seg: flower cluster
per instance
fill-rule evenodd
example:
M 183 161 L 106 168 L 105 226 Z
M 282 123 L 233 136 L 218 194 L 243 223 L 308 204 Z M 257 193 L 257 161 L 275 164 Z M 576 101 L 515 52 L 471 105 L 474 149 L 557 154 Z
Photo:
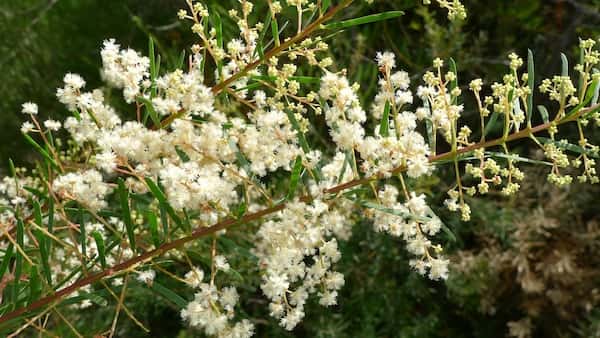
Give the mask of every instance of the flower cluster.
M 123 89 L 123 96 L 128 103 L 134 102 L 136 97 L 140 92 L 142 83 L 149 75 L 149 71 L 150 61 L 148 57 L 143 57 L 137 52 L 131 49 L 120 49 L 120 45 L 116 44 L 114 38 L 104 42 L 104 45 L 101 51 L 101 56 L 103 65 L 102 74 L 105 79 L 110 85 Z M 143 84 L 147 87 L 148 83 Z
M 219 289 L 211 282 L 210 284 L 202 282 L 204 275 L 203 271 L 198 268 L 194 268 L 186 274 L 186 282 L 192 287 L 198 290 L 193 299 L 181 312 L 181 317 L 188 322 L 190 326 L 200 328 L 208 335 L 224 338 L 239 338 L 252 337 L 254 330 L 254 325 L 246 319 L 235 323 L 231 322 L 235 315 L 234 309 L 239 300 L 239 296 L 235 287 L 227 287 Z
M 273 107 L 256 110 L 249 116 L 251 123 L 243 123 L 238 120 L 234 121 L 234 127 L 228 132 L 233 136 L 237 138 L 241 151 L 251 163 L 250 170 L 255 174 L 259 176 L 264 176 L 269 172 L 273 172 L 280 168 L 290 171 L 290 163 L 302 152 L 297 142 L 297 132 L 292 126 L 288 117 L 284 112 Z M 269 139 L 271 142 L 264 142 Z
M 430 171 L 429 161 L 430 149 L 423 136 L 416 130 L 418 121 L 423 119 L 420 111 L 414 112 L 402 109 L 413 103 L 413 96 L 409 89 L 410 81 L 408 73 L 404 71 L 393 71 L 396 66 L 395 57 L 391 52 L 377 53 L 376 59 L 382 75 L 379 81 L 380 91 L 376 96 L 370 112 L 376 119 L 380 119 L 379 126 L 375 128 L 374 136 L 367 136 L 361 144 L 358 149 L 364 161 L 361 166 L 364 172 L 368 175 L 376 174 L 388 176 L 397 168 L 405 168 L 409 177 L 416 178 L 426 174 Z
M 178 70 L 164 75 L 156 79 L 156 85 L 158 92 L 157 97 L 152 98 L 152 104 L 155 110 L 162 116 L 166 116 L 183 112 L 201 117 L 207 116 L 213 114 L 213 109 L 214 98 L 209 88 L 203 84 L 204 79 L 200 72 L 193 71 L 185 73 L 181 70 Z M 201 65 L 199 61 L 200 55 L 195 55 L 198 62 L 194 63 L 197 68 Z
M 259 265 L 265 269 L 261 288 L 270 301 L 270 312 L 272 316 L 279 319 L 282 326 L 291 331 L 304 317 L 304 307 L 310 294 L 318 293 L 320 305 L 329 306 L 337 304 L 337 291 L 345 284 L 343 275 L 333 270 L 333 266 L 341 257 L 336 239 L 331 236 L 344 236 L 344 228 L 348 226 L 347 213 L 340 209 L 349 205 L 343 204 L 337 209 L 320 200 L 316 200 L 309 204 L 298 202 L 291 202 L 287 208 L 276 215 L 274 219 L 263 224 L 257 234 L 258 240 L 255 253 L 260 259 Z
M 101 173 L 95 170 L 88 170 L 77 173 L 68 173 L 57 178 L 53 183 L 53 190 L 60 196 L 66 199 L 71 199 L 76 200 L 92 210 L 98 210 L 107 206 L 107 202 L 105 200 L 106 195 L 110 193 L 111 189 L 109 187 L 103 180 Z
M 447 10 L 448 12 L 448 18 L 451 20 L 463 20 L 466 18 L 467 14 L 466 10 L 464 6 L 459 0 L 436 0 L 439 6 Z M 431 0 L 423 0 L 424 5 L 429 5 L 431 2 Z
M 428 272 L 429 278 L 435 280 L 448 278 L 448 260 L 438 255 L 441 251 L 441 246 L 432 244 L 428 237 L 436 235 L 442 227 L 442 223 L 426 204 L 424 195 L 416 195 L 413 191 L 404 203 L 398 203 L 399 192 L 394 186 L 386 185 L 378 195 L 381 202 L 381 207 L 372 209 L 372 216 L 375 230 L 388 233 L 394 236 L 401 237 L 407 242 L 407 250 L 417 257 L 410 261 L 410 265 L 423 275 Z

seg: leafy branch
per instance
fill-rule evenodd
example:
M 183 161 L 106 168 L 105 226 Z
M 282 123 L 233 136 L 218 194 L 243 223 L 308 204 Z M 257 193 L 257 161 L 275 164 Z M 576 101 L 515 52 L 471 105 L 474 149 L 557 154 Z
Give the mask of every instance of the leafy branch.
M 163 244 L 155 249 L 141 254 L 114 266 L 90 275 L 77 281 L 71 285 L 45 297 L 31 303 L 27 306 L 15 310 L 0 317 L 0 325 L 25 313 L 30 313 L 42 307 L 55 302 L 73 293 L 83 287 L 99 281 L 104 278 L 128 271 L 139 264 L 161 255 L 171 250 L 179 248 L 192 241 L 210 235 L 227 228 L 257 220 L 286 208 L 286 202 L 282 202 L 274 206 L 253 213 L 247 214 L 238 219 L 232 218 L 227 218 L 208 227 L 197 229 L 188 236 Z M 455 159 L 460 155 L 479 149 L 502 145 L 508 142 L 528 138 L 537 133 L 547 130 L 553 126 L 575 121 L 580 117 L 600 110 L 600 104 L 596 104 L 590 107 L 581 109 L 564 118 L 519 131 L 504 137 L 475 144 L 444 153 L 430 156 L 429 161 L 433 163 Z M 324 191 L 327 194 L 335 194 L 354 187 L 367 184 L 381 177 L 376 176 L 365 178 L 357 179 L 337 185 Z M 312 201 L 311 195 L 305 195 L 299 199 L 304 202 Z M 398 167 L 391 172 L 395 174 L 405 171 L 406 167 Z

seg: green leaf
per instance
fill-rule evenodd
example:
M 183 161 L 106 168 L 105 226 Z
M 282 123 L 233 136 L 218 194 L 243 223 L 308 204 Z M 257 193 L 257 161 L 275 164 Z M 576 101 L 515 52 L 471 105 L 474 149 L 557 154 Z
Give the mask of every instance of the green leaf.
M 322 0 L 321 10 L 324 12 L 329 8 L 331 4 L 331 0 Z
M 549 138 L 541 137 L 537 138 L 545 144 L 552 143 L 557 147 L 561 149 L 567 150 L 576 153 L 581 154 L 585 154 L 588 156 L 595 158 L 600 158 L 598 154 L 585 149 L 578 145 L 573 144 L 563 141 L 556 141 Z
M 39 199 L 45 199 L 46 195 L 45 193 L 37 189 L 27 186 L 23 186 L 23 189 L 29 192 Z
M 365 24 L 377 22 L 394 18 L 396 18 L 403 15 L 405 13 L 401 11 L 388 11 L 390 12 L 385 12 L 342 21 L 329 24 L 325 25 L 324 28 L 330 30 L 346 29 L 347 28 Z
M 596 87 L 592 97 L 591 104 L 592 105 L 596 105 L 598 102 L 599 95 L 600 93 L 600 85 L 596 86 Z M 594 69 L 593 72 L 595 74 L 599 73 L 598 72 L 598 70 Z
M 443 223 L 442 222 L 441 228 L 443 232 L 447 235 L 451 243 L 452 242 L 457 242 L 457 238 L 453 231 L 447 226 Z
M 135 253 L 136 247 L 134 229 L 134 225 L 131 218 L 131 212 L 129 204 L 129 190 L 125 186 L 124 182 L 120 177 L 118 180 L 118 194 L 119 194 L 122 217 L 125 224 L 127 234 L 131 248 Z
M 51 166 L 60 172 L 60 168 L 59 167 L 53 158 L 49 155 L 47 151 L 42 147 L 32 138 L 27 134 L 23 133 L 24 138 L 26 139 L 28 143 L 30 143 L 51 165 Z
M 380 135 L 383 137 L 388 137 L 389 135 L 389 116 L 391 108 L 389 101 L 386 101 L 382 118 L 380 124 Z
M 161 208 L 163 208 L 166 212 L 177 225 L 181 227 L 182 226 L 182 222 L 181 218 L 177 215 L 175 211 L 169 203 L 164 193 L 154 181 L 150 178 L 146 176 L 145 181 L 151 192 L 159 202 Z
M 159 53 L 156 58 L 156 72 L 155 70 L 156 75 L 155 75 L 157 78 L 160 72 L 161 64 L 161 56 Z
M 534 164 L 541 165 L 552 166 L 553 164 L 549 162 L 539 160 L 535 160 L 527 158 L 522 157 L 515 154 L 509 154 L 498 152 L 492 152 L 486 151 L 486 153 L 485 154 L 491 157 L 502 158 L 508 159 L 517 162 L 521 162 Z
M 180 159 L 183 163 L 186 163 L 190 161 L 190 157 L 178 146 L 175 146 L 176 153 L 177 153 Z
M 225 236 L 221 236 L 217 237 L 219 248 L 223 247 L 223 251 L 233 254 L 238 255 L 253 261 L 257 261 L 258 259 L 249 249 L 252 243 L 248 242 L 244 242 L 240 243 L 236 241 L 230 239 Z M 207 259 L 207 263 L 210 264 L 210 259 Z
M 185 58 L 186 54 L 185 50 L 182 50 L 179 56 L 176 66 L 177 69 L 183 69 L 185 62 Z
M 15 179 L 17 175 L 16 172 L 16 168 L 12 159 L 9 159 L 9 166 L 11 177 L 15 177 Z
M 106 263 L 106 258 L 105 245 L 104 240 L 102 236 L 98 231 L 91 232 L 97 247 L 98 255 L 102 268 L 106 268 L 107 264 Z
M 344 161 L 338 177 L 337 183 L 340 184 L 344 178 L 345 173 L 347 168 L 350 163 L 352 155 L 351 156 L 351 151 L 354 151 L 352 150 L 347 150 L 345 153 Z
M 0 281 L 3 280 L 4 275 L 6 272 L 8 268 L 10 262 L 13 255 L 13 245 L 14 244 L 10 243 L 4 253 L 4 255 L 2 258 L 2 262 L 0 265 Z
M 535 69 L 533 52 L 528 49 L 528 86 L 531 92 L 527 96 L 527 126 L 530 127 L 531 125 L 531 118 L 533 114 L 533 101 L 535 81 Z
M 263 21 L 263 28 L 260 33 L 257 42 L 257 47 L 255 50 L 255 54 L 258 53 L 261 60 L 264 59 L 264 39 L 268 30 L 266 27 L 270 27 L 271 25 L 271 21 L 272 15 L 270 11 L 267 11 L 266 15 Z
M 41 227 L 43 227 L 43 224 L 41 207 L 38 201 L 34 199 L 32 199 L 33 209 L 33 211 L 35 223 Z
M 586 105 L 595 99 L 597 100 L 598 98 L 598 94 L 600 87 L 600 80 L 596 79 L 592 83 L 588 89 L 587 93 L 584 100 L 584 105 Z
M 243 87 L 233 89 L 237 92 L 243 91 L 252 90 L 259 88 L 263 86 L 263 84 L 256 82 Z
M 217 44 L 222 50 L 224 45 L 223 32 L 223 27 L 221 18 L 217 11 L 213 11 L 211 16 L 210 17 L 213 21 L 213 27 L 215 28 L 216 32 L 216 33 Z M 223 74 L 222 72 L 223 64 L 223 60 L 219 60 L 217 63 L 217 66 L 219 77 Z
M 566 117 L 571 116 L 571 115 L 576 113 L 591 102 L 595 94 L 598 87 L 600 87 L 599 84 L 599 80 L 595 79 L 589 87 L 583 101 L 569 111 L 566 115 Z
M 497 112 L 493 112 L 485 127 L 483 135 L 484 137 L 488 135 L 491 130 L 493 129 L 499 117 L 499 113 Z
M 157 60 L 155 51 L 155 47 L 153 38 L 149 34 L 149 48 L 150 72 L 151 88 L 150 97 L 151 99 L 157 96 L 157 90 L 156 79 L 158 78 L 160 63 L 160 59 L 157 65 Z M 147 110 L 150 114 L 150 108 L 147 107 Z
M 589 87 L 584 99 L 584 105 L 586 105 L 591 102 L 594 98 L 595 96 L 597 99 L 598 91 L 599 87 L 600 89 L 600 80 L 597 79 L 593 81 Z
M 273 19 L 271 21 L 271 29 L 274 41 L 275 41 L 275 46 L 279 46 L 280 44 L 280 40 L 278 23 L 276 18 L 274 16 Z
M 48 283 L 48 285 L 52 285 L 52 281 L 51 272 L 49 261 L 49 253 L 48 246 L 50 242 L 45 236 L 41 230 L 35 229 L 34 233 L 39 243 L 40 256 L 44 275 Z
M 455 79 L 450 82 L 450 92 L 451 92 L 456 88 L 458 87 L 458 76 L 457 67 L 454 59 L 450 57 L 449 62 L 449 68 L 455 75 Z M 452 103 L 453 105 L 458 103 L 458 97 L 452 97 Z
M 89 300 L 98 305 L 104 307 L 108 305 L 108 301 L 96 293 L 82 293 L 83 298 L 89 299 Z
M 53 233 L 54 217 L 55 212 L 54 207 L 54 202 L 53 198 L 49 198 L 48 201 L 47 227 L 48 232 L 51 234 Z M 51 240 L 48 240 L 47 245 L 48 243 L 47 248 L 49 253 L 51 252 L 52 242 Z
M 19 291 L 19 282 L 21 278 L 22 271 L 23 265 L 23 254 L 17 250 L 16 252 L 16 256 L 14 272 L 14 280 L 12 292 L 12 299 L 14 302 L 14 309 L 19 307 L 18 295 Z M 24 225 L 21 219 L 17 218 L 17 225 L 16 237 L 17 245 L 24 251 Z
M 232 150 L 235 154 L 236 156 L 238 166 L 242 168 L 246 171 L 247 174 L 251 174 L 252 172 L 250 163 L 246 158 L 233 140 L 229 140 L 229 145 Z
M 58 290 L 66 285 L 71 283 L 77 274 L 78 275 L 82 270 L 82 266 L 77 266 L 69 272 L 67 276 L 58 282 L 54 287 L 55 290 Z
M 148 114 L 153 122 L 154 126 L 159 127 L 161 126 L 161 121 L 158 115 L 158 114 L 154 108 L 152 103 L 151 100 L 141 96 L 138 96 L 138 101 L 142 102 L 146 108 Z
M 290 200 L 294 197 L 297 186 L 303 169 L 302 160 L 301 156 L 297 156 L 293 167 L 289 185 L 289 188 L 286 199 Z
M 156 68 L 155 55 L 154 42 L 152 37 L 150 35 L 149 40 L 149 51 L 150 71 L 151 78 L 153 81 L 156 77 Z
M 168 214 L 165 208 L 162 204 L 159 203 L 159 208 L 160 218 L 163 230 L 163 233 L 166 239 L 169 235 L 169 225 Z
M 561 58 L 562 70 L 561 75 L 564 77 L 568 77 L 569 75 L 569 64 L 567 56 L 563 53 L 561 53 Z
M 538 105 L 538 109 L 542 117 L 542 119 L 544 123 L 549 123 L 549 114 L 547 109 L 542 105 Z
M 242 274 L 235 269 L 231 268 L 229 268 L 225 273 L 242 282 L 244 281 L 244 278 Z
M 189 232 L 191 232 L 192 227 L 191 225 L 191 221 L 188 213 L 186 209 L 184 208 L 182 209 L 184 216 L 184 222 L 181 224 L 185 225 L 184 229 Z
M 29 289 L 30 291 L 28 304 L 38 299 L 41 294 L 42 287 L 37 268 L 36 266 L 32 266 L 29 273 Z
M 68 298 L 61 302 L 61 305 L 66 305 L 78 303 L 85 299 L 89 300 L 93 303 L 100 306 L 104 307 L 108 305 L 108 301 L 101 296 L 97 293 L 94 293 L 80 292 L 78 296 Z
M 434 130 L 433 122 L 429 119 L 425 119 L 427 137 L 428 139 L 428 143 L 432 151 L 435 151 L 436 148 Z M 424 109 L 425 107 L 428 111 L 430 108 L 428 100 L 424 100 L 423 103 Z
M 147 216 L 149 228 L 153 242 L 153 243 L 155 247 L 159 247 L 161 242 L 160 241 L 160 237 L 158 231 L 158 224 L 157 217 L 153 212 L 149 211 L 147 214 Z
M 288 78 L 290 79 L 288 80 L 298 81 L 296 82 L 307 84 L 317 84 L 321 82 L 321 80 L 319 77 L 309 76 L 292 76 Z
M 170 289 L 164 286 L 156 281 L 153 281 L 152 284 L 151 289 L 159 294 L 180 308 L 184 308 L 186 307 L 188 302 L 183 298 Z
M 247 210 L 247 205 L 246 201 L 244 201 L 240 203 L 236 211 L 236 217 L 238 220 L 242 218 L 245 214 Z
M 370 208 L 384 212 L 393 215 L 402 217 L 405 219 L 411 219 L 425 222 L 429 220 L 428 218 L 418 216 L 399 210 L 391 208 L 386 207 L 376 203 L 368 201 L 359 201 L 358 203 L 364 207 Z

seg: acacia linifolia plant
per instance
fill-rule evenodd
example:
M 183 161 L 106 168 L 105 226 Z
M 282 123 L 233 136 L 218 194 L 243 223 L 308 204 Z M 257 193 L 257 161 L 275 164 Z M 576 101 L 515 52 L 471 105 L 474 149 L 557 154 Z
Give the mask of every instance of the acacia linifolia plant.
M 263 294 L 269 301 L 269 313 L 290 331 L 302 320 L 308 297 L 316 297 L 322 306 L 335 305 L 345 277 L 334 269 L 340 255 L 338 240 L 347 240 L 357 219 L 370 218 L 375 230 L 405 239 L 414 271 L 438 281 L 448 277 L 448 262 L 441 246 L 431 241 L 445 226 L 427 202 L 425 194 L 417 194 L 412 185 L 444 164 L 451 164 L 457 179 L 444 205 L 468 222 L 471 212 L 465 195 L 483 195 L 496 188 L 507 196 L 515 193 L 524 177 L 517 163 L 530 162 L 550 166 L 548 181 L 562 186 L 571 182 L 565 167 L 582 168 L 579 181 L 598 183 L 594 161 L 599 149 L 585 138 L 584 127 L 599 120 L 598 90 L 600 78 L 593 70 L 600 60 L 593 40 L 581 40 L 581 62 L 573 69 L 580 74 L 577 86 L 573 83 L 565 57 L 562 75 L 542 81 L 538 91 L 557 103 L 556 110 L 534 105 L 535 83 L 533 53 L 528 54 L 527 67 L 517 54 L 509 55 L 509 72 L 486 93 L 481 78 L 470 82 L 480 115 L 478 135 L 460 122 L 463 109 L 456 62 L 436 59 L 415 93 L 420 102 L 415 102 L 408 73 L 397 69 L 394 53 L 378 52 L 374 59 L 380 71 L 379 92 L 367 110 L 356 95 L 361 85 L 347 81 L 345 70 L 334 72 L 334 61 L 328 55 L 327 37 L 341 29 L 400 16 L 402 12 L 389 12 L 330 23 L 352 0 L 332 5 L 330 1 L 268 1 L 268 16 L 254 25 L 254 3 L 240 0 L 240 7 L 227 13 L 240 29 L 239 37 L 224 41 L 221 17 L 199 2 L 188 1 L 188 8 L 177 13 L 180 19 L 189 22 L 198 40 L 176 70 L 163 71 L 151 40 L 148 58 L 111 40 L 105 40 L 101 51 L 103 76 L 108 85 L 121 90 L 133 112 L 120 114 L 105 101 L 103 88 L 86 92 L 84 78 L 68 73 L 56 96 L 73 114 L 64 121 L 38 121 L 36 104 L 24 103 L 22 111 L 31 119 L 21 127 L 24 137 L 43 158 L 32 171 L 14 168 L 1 184 L 2 261 L 0 271 L 3 298 L 0 321 L 14 336 L 31 327 L 44 331 L 51 313 L 74 328 L 57 308 L 65 300 L 80 300 L 68 306 L 84 309 L 106 301 L 96 291 L 105 289 L 116 304 L 115 317 L 106 335 L 113 336 L 121 311 L 143 330 L 148 330 L 123 301 L 127 288 L 150 288 L 178 306 L 183 320 L 210 336 L 245 337 L 252 335 L 255 323 L 235 312 L 240 298 L 234 285 L 224 285 L 216 275 L 232 273 L 230 258 L 219 252 L 217 242 L 233 231 L 244 232 L 253 241 Z M 548 161 L 532 160 L 510 152 L 509 142 L 529 138 L 544 151 Z M 197 290 L 194 299 L 187 301 L 155 280 L 158 274 Z M 437 1 L 452 20 L 464 19 L 466 11 L 459 1 Z M 317 116 L 325 121 L 329 134 L 320 148 L 310 138 Z M 560 125 L 576 123 L 580 137 L 576 144 L 558 138 Z M 285 9 L 296 13 L 293 35 L 279 25 Z M 167 269 L 160 259 L 166 257 L 189 270 L 181 277 Z M 195 263 L 189 253 L 201 247 L 210 258 L 210 265 Z M 316 68 L 322 77 L 302 76 L 303 67 Z M 491 139 L 488 131 L 500 123 L 503 134 Z M 201 246 L 201 237 L 209 237 L 210 246 Z M 364 129 L 367 122 L 376 122 L 373 130 Z M 280 192 L 281 180 L 288 189 Z

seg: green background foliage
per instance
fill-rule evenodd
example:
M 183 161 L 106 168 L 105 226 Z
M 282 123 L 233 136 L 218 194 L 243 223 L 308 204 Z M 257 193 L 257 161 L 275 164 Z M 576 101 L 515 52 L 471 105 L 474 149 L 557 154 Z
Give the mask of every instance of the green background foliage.
M 600 189 L 573 185 L 570 190 L 542 189 L 544 173 L 527 170 L 529 177 L 522 192 L 507 200 L 494 195 L 485 200 L 472 201 L 473 221 L 465 223 L 442 210 L 437 210 L 455 235 L 457 240 L 442 236 L 456 266 L 446 284 L 432 282 L 411 271 L 402 242 L 372 231 L 369 224 L 355 224 L 353 239 L 342 245 L 343 257 L 339 268 L 347 278 L 338 305 L 330 310 L 311 303 L 304 323 L 292 333 L 286 333 L 271 320 L 260 290 L 252 256 L 247 251 L 251 245 L 237 232 L 230 241 L 219 240 L 220 251 L 238 253 L 231 263 L 243 274 L 223 276 L 239 286 L 247 316 L 257 321 L 257 336 L 364 337 L 504 337 L 507 333 L 507 322 L 522 319 L 528 302 L 540 301 L 521 291 L 515 269 L 494 267 L 487 249 L 495 247 L 499 255 L 516 256 L 519 224 L 531 222 L 533 217 L 558 223 L 549 237 L 540 239 L 550 247 L 562 247 L 567 229 L 587 233 L 599 221 L 597 197 Z M 463 1 L 469 15 L 465 22 L 449 23 L 443 11 L 424 7 L 416 0 L 382 0 L 369 7 L 360 4 L 351 8 L 342 15 L 352 17 L 390 10 L 406 11 L 403 17 L 347 30 L 329 40 L 335 63 L 348 69 L 349 76 L 361 85 L 362 100 L 369 102 L 376 90 L 377 72 L 373 58 L 377 50 L 389 50 L 396 53 L 400 68 L 408 71 L 416 83 L 435 57 L 456 59 L 464 93 L 469 80 L 482 76 L 487 83 L 498 81 L 507 68 L 506 56 L 513 50 L 524 57 L 528 48 L 534 50 L 537 76 L 546 77 L 560 70 L 560 50 L 575 60 L 578 37 L 600 38 L 600 0 L 543 0 Z M 43 117 L 63 118 L 67 113 L 54 97 L 55 89 L 61 85 L 63 75 L 68 72 L 80 73 L 87 81 L 87 88 L 101 87 L 99 49 L 104 39 L 114 37 L 122 45 L 146 52 L 149 35 L 156 39 L 158 50 L 167 64 L 173 65 L 179 53 L 194 41 L 186 25 L 176 20 L 176 10 L 184 6 L 184 0 L 2 0 L 0 6 L 0 158 L 4 168 L 10 156 L 20 164 L 28 164 L 33 158 L 19 132 L 19 126 L 24 119 L 19 106 L 26 101 L 38 102 Z M 198 333 L 185 328 L 174 305 L 151 291 L 137 289 L 128 295 L 128 307 L 153 330 L 152 336 L 196 337 Z M 545 337 L 573 336 L 600 337 L 600 309 L 569 308 L 574 315 L 566 319 L 557 315 L 558 311 L 545 310 L 535 320 L 534 336 Z M 591 243 L 571 240 L 584 246 L 583 252 L 577 251 L 575 265 L 589 273 L 588 281 L 579 286 L 584 290 L 591 290 L 587 284 L 600 285 L 598 235 L 592 235 Z M 112 319 L 112 310 L 100 310 L 82 313 L 78 328 L 106 327 Z M 128 337 L 146 336 L 134 324 L 124 319 L 119 336 Z M 428 192 L 448 174 L 442 170 L 428 182 L 421 183 L 421 191 Z M 223 12 L 237 1 L 207 1 L 213 9 Z M 478 118 L 472 102 L 466 101 L 466 121 Z M 232 37 L 236 31 L 235 23 L 225 20 L 225 37 Z M 445 197 L 429 194 L 432 204 L 441 206 Z M 494 312 L 482 311 L 483 302 L 493 302 Z M 181 287 L 167 285 L 189 298 L 193 296 Z M 476 263 L 465 269 L 467 255 L 476 257 Z M 114 102 L 124 115 L 126 106 L 115 97 Z M 68 328 L 58 328 L 56 334 L 69 336 Z M 207 260 L 207 251 L 198 253 L 198 260 Z M 528 144 L 522 144 L 521 151 L 528 151 Z M 547 210 L 539 216 L 534 210 Z

